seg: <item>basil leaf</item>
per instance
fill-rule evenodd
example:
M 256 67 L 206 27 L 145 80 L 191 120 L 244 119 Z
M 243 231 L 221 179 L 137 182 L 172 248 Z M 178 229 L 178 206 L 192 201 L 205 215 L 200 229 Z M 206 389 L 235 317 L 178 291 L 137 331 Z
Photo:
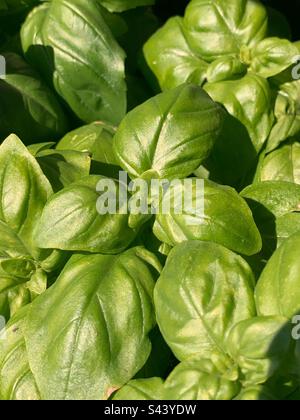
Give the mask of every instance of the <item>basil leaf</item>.
M 0 334 L 0 396 L 1 400 L 40 400 L 41 396 L 30 368 L 27 357 L 27 351 L 23 332 L 24 324 L 24 319 L 27 313 L 28 307 L 20 311 L 18 315 L 14 317 Z
M 150 68 L 156 76 L 162 90 L 172 89 L 186 82 L 194 83 L 201 86 L 205 80 L 208 64 L 192 51 L 186 40 L 183 28 L 183 19 L 179 17 L 172 18 L 148 40 L 144 46 L 144 52 L 146 60 Z
M 265 37 L 267 32 L 267 15 L 265 7 L 261 4 L 255 1 L 239 0 L 192 0 L 189 4 L 185 13 L 184 22 L 186 29 L 186 36 L 191 46 L 201 57 L 210 62 L 223 56 L 228 55 L 239 54 L 241 46 L 245 45 L 251 47 L 255 45 Z
M 284 141 L 299 134 L 300 132 L 300 111 L 299 107 L 300 91 L 300 80 L 284 84 L 280 88 L 276 101 L 275 108 L 276 123 L 272 129 L 267 145 L 266 152 L 270 152 L 274 150 Z
M 52 188 L 35 159 L 29 152 L 19 139 L 14 135 L 12 135 L 4 141 L 0 147 L 0 187 L 2 194 L 2 198 L 0 202 L 0 216 L 1 226 L 4 231 L 19 244 L 18 249 L 22 249 L 23 243 L 27 251 L 25 255 L 31 254 L 34 258 L 40 259 L 41 251 L 37 248 L 33 241 L 33 234 L 34 228 L 38 220 L 41 215 L 46 202 L 52 193 Z
M 67 151 L 45 150 L 37 153 L 36 159 L 47 178 L 51 183 L 54 193 L 69 185 L 89 175 L 90 172 L 91 160 L 88 154 L 71 150 Z
M 227 342 L 229 353 L 238 365 L 241 372 L 241 381 L 245 387 L 264 383 L 279 369 L 283 362 L 284 358 L 288 357 L 289 350 L 292 342 L 291 327 L 287 319 L 277 316 L 271 317 L 257 317 L 243 321 L 234 326 L 231 331 Z
M 98 201 L 104 192 L 97 193 L 97 185 L 105 177 L 97 176 L 89 176 L 74 183 L 53 195 L 47 203 L 39 220 L 35 232 L 35 241 L 36 245 L 46 249 L 57 249 L 69 251 L 76 251 L 111 254 L 118 253 L 126 249 L 136 236 L 136 232 L 128 227 L 127 202 L 116 202 L 116 213 L 111 215 L 108 211 L 101 215 L 97 207 Z M 117 180 L 106 180 L 105 185 L 109 184 L 115 191 L 118 201 L 120 185 Z
M 148 335 L 155 323 L 152 302 L 152 296 L 155 276 L 150 268 L 154 257 L 141 248 L 134 248 L 119 256 L 81 255 L 72 257 L 55 285 L 33 302 L 26 319 L 25 334 L 27 353 L 30 366 L 43 399 L 62 400 L 99 400 L 108 398 L 114 390 L 119 388 L 132 378 L 137 371 L 143 366 L 150 353 L 151 347 Z
M 223 118 L 223 110 L 211 100 L 207 94 L 199 87 L 192 85 L 183 85 L 175 89 L 165 92 L 149 100 L 129 113 L 122 122 L 114 138 L 114 151 L 122 168 L 127 171 L 132 178 L 139 178 L 151 171 L 156 173 L 159 178 L 184 178 L 198 168 L 203 160 L 208 156 L 221 130 Z
M 108 121 L 114 124 L 118 124 L 126 113 L 126 88 L 124 78 L 124 53 L 117 43 L 104 19 L 101 7 L 97 1 L 87 2 L 83 0 L 69 0 L 62 2 L 58 0 L 52 0 L 33 10 L 27 19 L 22 29 L 21 34 L 23 49 L 27 58 L 47 79 L 52 82 L 58 94 L 63 98 L 78 117 L 82 120 L 89 123 L 99 119 Z
M 264 181 L 251 185 L 243 190 L 241 194 L 248 202 L 256 219 L 260 215 L 262 221 L 264 215 L 268 217 L 270 213 L 276 217 L 278 217 L 291 212 L 296 212 L 300 210 L 300 186 L 293 183 L 282 181 Z
M 288 181 L 288 182 L 300 184 L 300 143 L 295 142 L 281 146 L 279 149 L 272 152 L 266 156 L 261 165 L 259 172 L 258 177 L 260 181 Z
M 272 38 L 267 38 L 258 43 L 252 50 L 251 53 L 252 58 L 251 61 L 251 70 L 255 73 L 259 74 L 263 77 L 268 78 L 280 73 L 290 66 L 296 56 L 298 56 L 298 50 L 293 44 L 293 43 L 287 40 L 274 37 Z
M 237 252 L 247 255 L 255 254 L 260 251 L 262 245 L 260 235 L 252 217 L 252 214 L 245 201 L 241 199 L 235 190 L 229 187 L 220 186 L 205 179 L 203 185 L 204 189 L 199 187 L 196 179 L 191 179 L 177 182 L 168 189 L 161 201 L 153 228 L 154 233 L 160 241 L 172 246 L 187 240 L 198 240 L 215 242 Z M 178 197 L 184 198 L 189 196 L 190 193 L 192 196 L 191 203 L 182 210 L 178 208 Z M 203 210 L 199 207 L 204 199 L 204 206 Z
M 167 343 L 179 360 L 183 360 L 198 353 L 204 358 L 210 359 L 213 354 L 227 355 L 226 340 L 231 328 L 238 322 L 255 316 L 255 308 L 253 296 L 254 278 L 248 264 L 239 256 L 217 244 L 197 241 L 189 241 L 175 247 L 171 252 L 164 269 L 155 288 L 154 296 L 157 319 L 161 331 Z
M 257 152 L 260 151 L 268 137 L 274 121 L 273 106 L 273 102 L 271 90 L 267 81 L 261 77 L 249 72 L 245 77 L 237 80 L 206 84 L 205 89 L 214 100 L 223 104 L 229 113 L 231 115 L 239 120 L 247 129 L 253 144 Z
M 70 150 L 89 153 L 94 161 L 115 165 L 117 165 L 117 162 L 113 152 L 112 144 L 112 140 L 116 130 L 113 126 L 108 125 L 102 122 L 95 122 L 95 123 L 81 127 L 70 132 L 65 135 L 56 146 L 56 150 Z
M 269 316 L 270 315 L 279 315 L 284 316 L 290 319 L 300 311 L 299 296 L 299 261 L 298 252 L 300 241 L 300 236 L 299 232 L 283 242 L 283 243 L 273 255 L 269 261 L 260 278 L 256 288 L 256 304 L 259 315 Z

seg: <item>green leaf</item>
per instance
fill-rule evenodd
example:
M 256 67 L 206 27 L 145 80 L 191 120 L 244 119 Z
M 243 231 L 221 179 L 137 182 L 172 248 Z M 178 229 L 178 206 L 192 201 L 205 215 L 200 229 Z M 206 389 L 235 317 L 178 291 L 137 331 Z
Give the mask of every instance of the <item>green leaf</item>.
M 289 213 L 277 218 L 276 221 L 277 243 L 277 247 L 278 247 L 287 239 L 295 233 L 299 231 L 300 231 L 300 212 L 296 212 L 298 213 Z
M 299 53 L 297 48 L 293 44 L 293 43 L 285 39 L 273 37 L 274 38 L 267 38 L 258 43 L 251 51 L 251 64 L 250 69 L 254 72 L 265 78 L 268 78 L 280 73 L 290 66 L 294 59 Z
M 98 0 L 100 4 L 107 8 L 109 11 L 114 12 L 122 12 L 126 10 L 138 7 L 149 5 L 153 5 L 155 2 L 155 0 Z
M 117 392 L 113 400 L 191 400 L 231 400 L 238 392 L 240 387 L 238 382 L 232 381 L 226 377 L 226 372 L 221 372 L 219 360 L 217 364 L 210 360 L 204 359 L 197 355 L 179 364 L 172 372 L 164 383 L 161 378 L 140 379 L 131 381 Z
M 114 395 L 113 400 L 158 400 L 162 400 L 163 394 L 163 380 L 160 378 L 154 377 L 156 378 L 141 379 L 131 380 L 128 384 L 123 387 Z
M 204 184 L 199 184 L 199 180 L 195 178 L 181 181 L 178 181 L 171 185 L 164 195 L 159 205 L 153 230 L 159 240 L 169 245 L 173 246 L 187 240 L 198 240 L 215 242 L 241 254 L 250 255 L 258 253 L 261 248 L 261 238 L 252 216 L 251 212 L 246 203 L 237 193 L 234 189 L 216 184 L 204 179 Z M 191 201 L 187 204 L 185 200 L 191 196 Z M 201 207 L 203 202 L 204 208 Z
M 247 66 L 243 63 L 236 57 L 229 56 L 225 56 L 218 59 L 212 62 L 209 66 L 207 70 L 207 82 L 218 82 L 220 81 L 234 79 L 242 77 L 247 73 Z
M 156 96 L 130 112 L 123 120 L 114 138 L 114 151 L 122 168 L 127 171 L 132 178 L 142 177 L 146 172 L 153 171 L 161 178 L 184 178 L 198 168 L 203 160 L 207 158 L 222 128 L 223 112 L 221 108 L 211 100 L 207 94 L 199 87 L 192 85 L 184 85 Z
M 246 188 L 241 194 L 247 201 L 251 209 L 257 226 L 261 234 L 263 242 L 262 252 L 260 253 L 260 257 L 263 263 L 262 268 L 280 244 L 290 236 L 299 230 L 300 216 L 300 190 L 299 186 L 293 183 L 278 181 L 265 181 L 253 185 Z
M 56 143 L 54 142 L 45 142 L 43 143 L 39 143 L 27 146 L 27 148 L 31 154 L 35 157 L 39 154 L 37 153 L 43 152 L 41 151 L 52 149 L 53 145 L 54 147 Z
M 56 192 L 69 185 L 89 175 L 90 171 L 91 161 L 89 154 L 71 150 L 64 150 L 60 151 L 56 150 L 45 150 L 39 152 L 36 157 L 37 161 L 47 178 L 50 182 L 55 193 Z
M 14 275 L 8 274 L 3 268 L 0 264 L 0 316 L 4 317 L 7 320 L 23 306 L 30 302 L 30 296 L 25 286 L 26 279 L 18 278 L 12 276 Z
M 42 248 L 76 251 L 111 254 L 118 253 L 127 248 L 130 243 L 135 239 L 136 232 L 128 227 L 127 202 L 118 202 L 119 192 L 121 187 L 118 181 L 106 179 L 100 176 L 90 176 L 78 181 L 69 186 L 52 196 L 46 205 L 39 221 L 35 233 L 35 243 Z M 111 199 L 117 200 L 116 205 L 115 214 L 105 210 L 105 214 L 100 214 L 97 207 L 98 201 L 104 193 L 104 189 L 97 193 L 98 183 L 101 181 L 112 190 L 114 188 L 116 195 Z M 106 195 L 102 201 L 106 203 Z
M 242 46 L 246 46 L 251 47 L 255 45 L 265 37 L 267 32 L 267 15 L 265 7 L 257 1 L 249 0 L 192 0 L 185 11 L 184 24 L 186 28 L 186 35 L 187 39 L 194 51 L 207 61 L 211 62 L 214 60 L 227 55 L 239 54 Z
M 279 217 L 285 214 L 300 210 L 300 186 L 293 183 L 282 181 L 264 181 L 251 185 L 243 190 L 241 194 L 248 202 L 256 220 L 258 215 L 262 221 L 265 214 L 268 217 L 270 213 L 275 217 Z
M 292 142 L 284 145 L 267 155 L 263 161 L 259 169 L 258 177 L 260 181 L 287 181 L 293 183 L 300 184 L 300 143 L 296 142 Z
M 288 354 L 292 340 L 291 331 L 291 326 L 287 319 L 277 316 L 271 317 L 257 317 L 240 322 L 232 328 L 227 343 L 230 355 L 240 368 L 241 374 L 241 381 L 245 387 L 252 385 L 264 384 L 279 368 Z
M 27 356 L 27 351 L 23 333 L 24 323 L 24 319 L 27 313 L 28 307 L 20 311 L 18 315 L 14 317 L 0 334 L 0 396 L 1 400 L 40 400 L 41 397 L 34 378 L 30 369 Z
M 300 132 L 300 110 L 299 106 L 300 94 L 300 80 L 299 80 L 283 84 L 280 88 L 275 105 L 275 110 L 276 122 L 270 134 L 267 145 L 266 151 L 270 152 L 274 150 L 284 141 L 299 134 Z
M 12 130 L 26 142 L 40 141 L 59 138 L 68 130 L 68 123 L 63 110 L 54 93 L 49 89 L 35 72 L 16 54 L 9 53 L 5 55 L 7 72 L 5 79 L 0 80 L 0 107 L 1 111 L 0 124 L 0 139 L 2 140 L 6 137 L 11 134 Z
M 56 146 L 56 150 L 70 150 L 82 152 L 88 152 L 94 161 L 105 163 L 113 165 L 117 165 L 117 162 L 113 152 L 112 143 L 112 139 L 116 130 L 114 127 L 102 122 L 95 122 L 95 123 L 81 127 L 66 134 Z
M 295 315 L 300 314 L 300 294 L 299 279 L 300 261 L 299 257 L 300 233 L 298 232 L 284 242 L 272 256 L 262 274 L 258 282 L 256 289 L 256 304 L 259 315 L 269 316 L 274 315 L 280 315 L 290 319 Z
M 232 381 L 227 378 L 225 373 L 219 369 L 219 365 L 208 359 L 203 361 L 202 355 L 198 355 L 184 361 L 177 366 L 167 379 L 164 386 L 165 390 L 164 395 L 164 399 L 169 400 L 231 400 L 239 391 L 239 385 L 237 381 Z
M 30 278 L 30 277 L 33 273 L 35 270 L 35 266 L 32 260 L 31 260 L 24 258 L 9 258 L 7 259 L 0 259 L 0 263 L 1 267 L 4 271 L 6 273 L 10 276 L 19 278 L 24 279 Z
M 144 47 L 144 52 L 147 63 L 159 81 L 160 87 L 164 90 L 175 88 L 183 83 L 188 82 L 196 84 L 201 86 L 205 80 L 207 67 L 207 63 L 193 52 L 188 44 L 183 31 L 183 19 L 179 17 L 173 17 L 147 41 Z
M 48 80 L 52 81 L 57 92 L 67 103 L 74 112 L 81 120 L 89 123 L 101 119 L 117 125 L 126 113 L 126 90 L 124 70 L 124 53 L 117 43 L 104 19 L 102 9 L 98 2 L 81 0 L 64 1 L 52 0 L 35 9 L 28 17 L 22 29 L 21 34 L 23 49 L 27 58 Z
M 211 359 L 213 354 L 227 355 L 226 340 L 231 328 L 238 322 L 255 316 L 255 308 L 253 294 L 254 280 L 253 275 L 247 263 L 239 256 L 217 244 L 197 241 L 189 241 L 175 247 L 170 253 L 165 267 L 156 285 L 154 294 L 157 319 L 161 331 L 167 343 L 179 360 L 183 360 L 197 353 L 203 358 Z
M 148 335 L 155 323 L 152 302 L 152 295 L 155 278 L 148 264 L 148 255 L 145 250 L 134 248 L 119 256 L 79 255 L 72 258 L 55 284 L 32 303 L 26 321 L 25 335 L 27 352 L 30 365 L 43 399 L 60 400 L 99 400 L 108 398 L 112 392 L 128 382 L 144 364 L 150 353 L 151 347 Z M 150 264 L 154 256 L 150 255 Z
M 216 83 L 209 83 L 205 85 L 205 89 L 214 100 L 223 104 L 229 113 L 243 124 L 247 129 L 253 144 L 257 152 L 259 152 L 267 139 L 274 121 L 273 108 L 273 100 L 271 90 L 267 81 L 261 77 L 249 72 L 246 76 L 238 80 L 224 81 Z
M 19 139 L 14 135 L 10 135 L 0 147 L 0 188 L 1 192 L 0 211 L 1 230 L 8 236 L 9 240 L 17 243 L 18 252 L 24 252 L 26 256 L 29 254 L 36 258 L 40 257 L 40 251 L 33 242 L 33 230 L 39 218 L 48 199 L 53 192 L 49 183 L 35 159 L 29 152 Z M 26 248 L 27 252 L 23 250 L 23 246 Z M 5 249 L 5 242 L 3 246 Z

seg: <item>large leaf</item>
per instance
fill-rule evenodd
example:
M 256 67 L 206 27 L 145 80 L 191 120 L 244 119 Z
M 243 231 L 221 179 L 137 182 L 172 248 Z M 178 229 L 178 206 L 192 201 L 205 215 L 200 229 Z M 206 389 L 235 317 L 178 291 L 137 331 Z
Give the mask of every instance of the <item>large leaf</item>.
M 114 138 L 114 150 L 120 164 L 129 173 L 132 178 L 142 177 L 145 173 L 150 171 L 160 178 L 183 178 L 193 172 L 209 154 L 221 130 L 223 118 L 223 111 L 201 88 L 194 85 L 183 85 L 175 89 L 160 94 L 141 105 L 129 113 L 122 122 Z
M 115 40 L 110 29 L 104 19 L 102 9 L 98 2 L 94 1 L 75 0 L 69 1 L 53 0 L 35 9 L 26 20 L 21 33 L 23 48 L 26 56 L 47 79 L 52 81 L 56 90 L 80 119 L 87 122 L 92 122 L 99 119 L 118 124 L 125 114 L 126 108 L 126 88 L 124 78 L 124 53 Z
M 189 241 L 175 247 L 170 254 L 165 267 L 159 279 L 155 289 L 155 304 L 158 323 L 165 339 L 178 359 L 183 360 L 197 353 L 210 360 L 213 354 L 227 354 L 226 339 L 232 327 L 238 322 L 250 318 L 255 315 L 255 308 L 253 294 L 254 278 L 248 264 L 239 256 L 217 244 L 197 241 Z
M 5 55 L 7 70 L 6 76 L 4 80 L 0 80 L 0 106 L 1 110 L 0 125 L 0 140 L 2 140 L 13 132 L 22 138 L 26 142 L 40 141 L 59 138 L 68 130 L 68 124 L 62 108 L 58 102 L 56 97 L 33 70 L 24 62 L 22 58 L 14 54 L 10 53 Z
M 27 352 L 30 366 L 43 399 L 60 400 L 97 400 L 109 398 L 110 394 L 131 379 L 144 364 L 149 355 L 151 347 L 148 335 L 155 323 L 152 298 L 155 276 L 150 268 L 151 264 L 160 268 L 154 256 L 142 248 L 134 248 L 118 256 L 86 255 L 73 256 L 54 286 L 36 300 L 30 308 L 26 321 L 25 335 Z
M 185 82 L 197 84 L 201 86 L 205 80 L 207 67 L 207 63 L 193 52 L 189 46 L 183 32 L 183 20 L 179 17 L 173 17 L 147 41 L 144 47 L 144 51 L 145 57 L 149 66 L 159 81 L 160 87 L 164 90 L 174 88 Z
M 128 223 L 127 204 L 126 199 L 122 204 L 119 200 L 119 190 L 124 187 L 114 180 L 110 180 L 100 176 L 90 176 L 74 183 L 52 196 L 46 205 L 37 226 L 35 233 L 35 238 L 36 244 L 42 248 L 57 249 L 72 251 L 97 252 L 108 254 L 118 253 L 126 249 L 135 237 L 136 232 L 128 227 Z M 98 203 L 102 195 L 106 194 L 104 186 L 110 188 L 111 192 L 116 194 L 112 198 L 116 204 L 114 211 L 110 212 L 108 207 L 105 211 L 99 211 Z M 106 203 L 106 195 L 101 202 L 101 206 Z M 103 185 L 99 191 L 98 184 L 101 180 Z
M 195 179 L 188 179 L 171 185 L 161 200 L 153 229 L 154 233 L 160 241 L 172 246 L 187 240 L 195 240 L 209 241 L 217 243 L 242 254 L 249 255 L 255 254 L 259 252 L 261 248 L 261 238 L 252 216 L 251 212 L 245 201 L 239 196 L 235 190 L 229 187 L 220 186 L 207 180 L 204 181 L 204 185 L 198 185 L 199 181 Z M 183 204 L 191 195 L 191 201 L 189 205 L 182 205 L 182 212 L 178 205 L 178 200 L 181 196 L 180 204 Z M 200 206 L 204 204 L 203 210 Z
M 266 37 L 267 29 L 267 15 L 265 7 L 255 0 L 192 0 L 187 7 L 184 20 L 184 23 L 187 29 L 186 34 L 188 40 L 193 49 L 201 56 L 205 59 L 210 62 L 225 55 L 239 55 L 241 50 L 241 46 L 251 47 Z

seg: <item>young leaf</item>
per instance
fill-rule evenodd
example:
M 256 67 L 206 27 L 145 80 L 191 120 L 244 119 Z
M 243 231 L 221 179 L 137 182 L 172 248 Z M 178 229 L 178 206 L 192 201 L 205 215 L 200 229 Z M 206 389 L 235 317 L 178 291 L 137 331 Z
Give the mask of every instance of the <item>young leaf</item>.
M 214 60 L 226 55 L 234 55 L 240 53 L 241 46 L 246 46 L 251 47 L 264 38 L 267 32 L 267 13 L 265 7 L 257 1 L 251 0 L 192 0 L 185 11 L 184 24 L 187 29 L 186 34 L 187 39 L 194 51 L 207 61 L 211 62 Z
M 147 63 L 159 81 L 160 87 L 164 90 L 175 88 L 183 83 L 188 82 L 201 86 L 205 80 L 208 64 L 191 50 L 188 44 L 183 31 L 183 19 L 179 17 L 173 17 L 147 41 L 144 47 L 144 52 Z
M 261 237 L 255 224 L 250 210 L 245 201 L 241 199 L 235 190 L 229 187 L 221 186 L 215 184 L 208 180 L 204 180 L 203 188 L 199 188 L 196 178 L 177 182 L 168 189 L 162 198 L 153 228 L 154 233 L 160 241 L 172 246 L 187 240 L 198 240 L 215 242 L 241 254 L 250 255 L 258 253 L 261 248 Z M 182 211 L 178 211 L 178 198 L 182 197 L 182 205 L 187 195 L 193 195 L 189 206 L 182 207 Z M 204 207 L 202 212 L 200 206 L 203 201 Z

